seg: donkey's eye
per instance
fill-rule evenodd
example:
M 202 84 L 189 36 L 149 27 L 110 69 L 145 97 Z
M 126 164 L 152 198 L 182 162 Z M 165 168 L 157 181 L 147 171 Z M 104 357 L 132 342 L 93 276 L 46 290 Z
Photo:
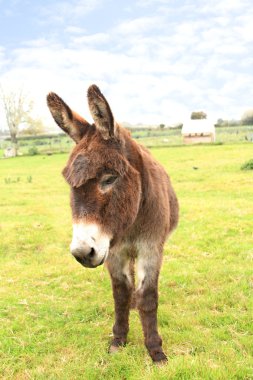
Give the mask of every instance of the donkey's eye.
M 100 183 L 102 187 L 104 187 L 108 186 L 112 184 L 116 181 L 117 177 L 118 176 L 113 175 L 112 176 L 108 176 L 103 178 L 102 179 Z

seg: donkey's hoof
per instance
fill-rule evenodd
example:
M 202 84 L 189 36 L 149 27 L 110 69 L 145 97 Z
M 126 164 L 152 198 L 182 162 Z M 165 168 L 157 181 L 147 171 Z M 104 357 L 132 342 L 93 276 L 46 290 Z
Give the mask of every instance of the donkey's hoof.
M 120 346 L 118 346 L 110 345 L 108 352 L 111 354 L 113 354 L 119 351 Z
M 126 345 L 126 341 L 124 340 L 117 339 L 113 339 L 110 345 L 108 352 L 111 354 L 113 354 L 119 351 L 120 348 Z
M 155 351 L 151 353 L 150 354 L 152 359 L 155 364 L 160 365 L 166 364 L 168 361 L 167 357 L 164 353 L 163 351 Z

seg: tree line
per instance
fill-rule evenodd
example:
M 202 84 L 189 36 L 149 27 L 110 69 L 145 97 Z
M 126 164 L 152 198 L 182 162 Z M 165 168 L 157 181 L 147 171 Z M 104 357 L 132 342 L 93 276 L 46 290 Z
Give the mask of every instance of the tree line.
M 46 132 L 45 126 L 40 118 L 33 117 L 33 103 L 27 96 L 22 89 L 15 91 L 5 91 L 0 85 L 0 99 L 4 111 L 12 145 L 15 156 L 18 152 L 18 135 L 34 136 L 42 134 Z M 244 112 L 240 120 L 230 120 L 218 119 L 215 125 L 218 127 L 247 125 L 253 125 L 253 108 Z M 203 111 L 193 111 L 191 114 L 191 119 L 194 120 L 207 119 L 207 114 Z M 160 130 L 166 127 L 163 123 L 159 125 Z M 182 128 L 182 124 L 180 123 L 175 127 Z

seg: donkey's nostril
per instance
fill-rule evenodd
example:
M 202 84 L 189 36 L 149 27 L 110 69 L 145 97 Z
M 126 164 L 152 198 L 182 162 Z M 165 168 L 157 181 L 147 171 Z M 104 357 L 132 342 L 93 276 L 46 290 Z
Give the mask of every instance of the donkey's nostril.
M 93 248 L 92 247 L 88 256 L 91 258 L 94 257 L 95 253 L 95 249 Z
M 75 256 L 75 259 L 80 263 L 82 263 L 83 259 L 77 256 Z

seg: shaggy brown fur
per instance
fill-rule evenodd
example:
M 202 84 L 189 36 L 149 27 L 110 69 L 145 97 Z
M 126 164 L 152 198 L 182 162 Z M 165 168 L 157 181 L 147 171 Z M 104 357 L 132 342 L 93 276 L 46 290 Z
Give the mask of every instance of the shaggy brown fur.
M 115 323 L 113 329 L 114 336 L 109 352 L 113 352 L 126 343 L 127 335 L 129 328 L 129 312 L 131 304 L 136 298 L 136 305 L 139 311 L 145 339 L 145 344 L 154 362 L 166 361 L 166 357 L 162 349 L 162 341 L 157 331 L 158 280 L 162 259 L 163 245 L 168 234 L 176 227 L 178 220 L 178 202 L 168 176 L 163 168 L 150 154 L 145 148 L 138 144 L 130 137 L 129 133 L 116 123 L 109 105 L 97 86 L 93 85 L 88 88 L 88 101 L 91 113 L 95 124 L 90 124 L 70 109 L 59 96 L 53 93 L 49 94 L 47 99 L 50 110 L 57 124 L 74 139 L 77 144 L 73 150 L 63 174 L 71 188 L 71 205 L 74 223 L 95 223 L 110 238 L 109 249 L 105 262 L 110 273 L 115 304 Z M 94 251 L 89 248 L 89 258 L 78 251 L 78 261 L 87 266 L 92 266 Z M 137 272 L 138 284 L 133 296 L 134 284 L 132 264 L 135 259 L 137 263 Z

